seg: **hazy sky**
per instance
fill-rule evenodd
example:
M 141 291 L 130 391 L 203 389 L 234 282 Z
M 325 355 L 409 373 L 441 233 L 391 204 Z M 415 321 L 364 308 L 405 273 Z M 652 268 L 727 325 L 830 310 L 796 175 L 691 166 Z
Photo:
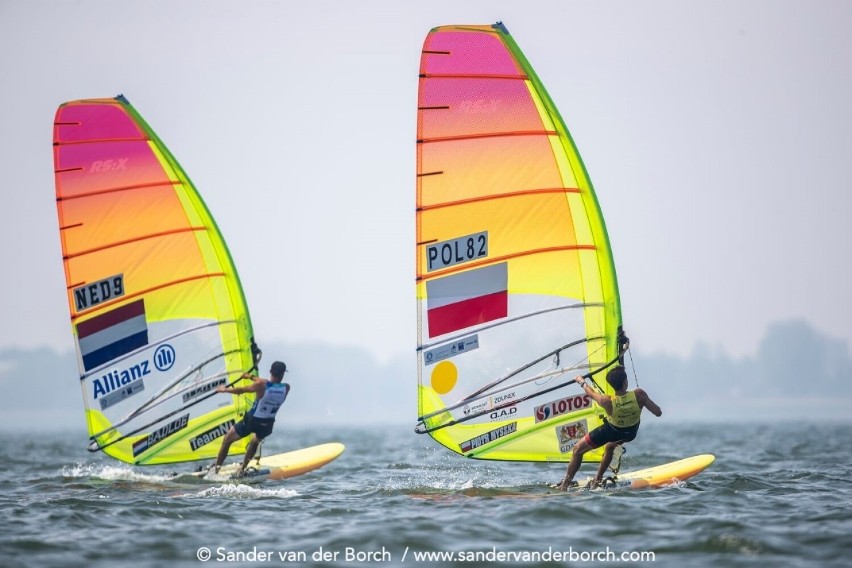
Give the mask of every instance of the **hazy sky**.
M 720 345 L 732 355 L 751 354 L 771 321 L 803 317 L 823 332 L 850 341 L 850 286 L 852 122 L 852 3 L 841 1 L 591 2 L 445 1 L 274 2 L 166 1 L 133 2 L 0 0 L 0 101 L 5 112 L 0 138 L 2 264 L 0 346 L 72 348 L 55 208 L 51 136 L 55 107 L 67 100 L 125 94 L 172 150 L 204 197 L 227 240 L 241 276 L 259 340 L 319 340 L 364 347 L 381 358 L 415 351 L 414 210 L 417 73 L 422 40 L 434 25 L 504 22 L 543 80 L 574 137 L 595 186 L 608 225 L 621 288 L 625 326 L 637 350 L 689 354 L 697 341 Z

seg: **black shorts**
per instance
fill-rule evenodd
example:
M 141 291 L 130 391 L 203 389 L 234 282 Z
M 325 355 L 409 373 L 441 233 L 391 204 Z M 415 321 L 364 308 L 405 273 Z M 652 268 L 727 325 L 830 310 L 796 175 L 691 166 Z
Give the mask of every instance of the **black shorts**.
M 241 421 L 235 424 L 235 429 L 240 438 L 247 436 L 252 433 L 256 434 L 258 439 L 262 439 L 271 434 L 274 424 L 274 419 L 257 419 L 253 416 L 247 413 Z
M 639 428 L 639 424 L 624 429 L 616 427 L 605 421 L 602 425 L 586 434 L 584 439 L 591 449 L 597 448 L 611 442 L 618 442 L 622 443 L 632 441 L 636 437 Z

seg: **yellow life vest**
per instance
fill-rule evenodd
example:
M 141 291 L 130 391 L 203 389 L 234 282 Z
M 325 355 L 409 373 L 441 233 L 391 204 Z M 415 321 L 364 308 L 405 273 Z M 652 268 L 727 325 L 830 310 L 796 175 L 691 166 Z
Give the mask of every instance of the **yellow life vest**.
M 640 421 L 641 408 L 638 403 L 635 391 L 630 391 L 623 395 L 611 397 L 613 409 L 611 414 L 608 418 L 610 424 L 618 428 L 627 428 L 638 424 Z

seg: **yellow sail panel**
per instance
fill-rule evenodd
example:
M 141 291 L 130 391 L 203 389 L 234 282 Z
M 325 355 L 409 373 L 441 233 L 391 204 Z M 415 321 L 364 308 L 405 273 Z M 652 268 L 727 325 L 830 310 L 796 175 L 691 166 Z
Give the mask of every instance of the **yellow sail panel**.
M 523 54 L 502 24 L 491 26 L 443 26 L 430 31 L 425 41 L 420 64 L 417 149 L 416 278 L 418 313 L 418 432 L 428 432 L 435 440 L 454 451 L 474 458 L 535 461 L 567 461 L 576 442 L 601 422 L 602 410 L 571 381 L 576 375 L 595 373 L 618 359 L 621 318 L 616 277 L 603 219 L 582 161 L 555 106 Z
M 215 457 L 224 432 L 250 407 L 250 398 L 242 396 L 214 395 L 217 385 L 231 384 L 254 365 L 251 322 L 237 274 L 222 236 L 202 199 L 172 155 L 124 97 L 67 102 L 57 109 L 53 134 L 57 206 L 71 322 L 78 354 L 86 418 L 92 445 L 115 458 L 135 464 L 169 463 Z M 244 441 L 232 446 L 231 453 L 245 452 Z

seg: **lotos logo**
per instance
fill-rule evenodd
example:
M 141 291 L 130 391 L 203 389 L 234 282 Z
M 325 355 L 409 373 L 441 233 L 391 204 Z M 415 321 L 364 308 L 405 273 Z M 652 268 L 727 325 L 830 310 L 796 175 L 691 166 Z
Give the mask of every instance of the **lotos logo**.
M 537 423 L 550 419 L 554 417 L 590 407 L 592 400 L 588 395 L 575 395 L 577 396 L 567 397 L 554 401 L 549 402 L 534 409 L 535 421 Z

